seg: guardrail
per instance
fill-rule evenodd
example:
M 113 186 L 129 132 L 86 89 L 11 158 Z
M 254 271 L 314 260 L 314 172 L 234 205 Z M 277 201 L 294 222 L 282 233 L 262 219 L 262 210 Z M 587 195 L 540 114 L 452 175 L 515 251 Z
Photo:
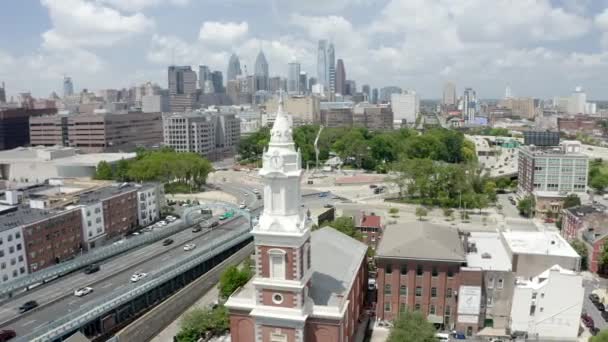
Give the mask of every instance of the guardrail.
M 214 256 L 242 242 L 251 237 L 249 226 L 244 226 L 226 235 L 220 237 L 208 244 L 196 254 L 179 261 L 180 266 L 170 265 L 160 270 L 161 275 L 148 281 L 133 289 L 125 293 L 118 294 L 113 292 L 90 303 L 83 306 L 77 310 L 72 312 L 33 331 L 27 335 L 19 337 L 15 342 L 28 341 L 37 342 L 50 341 L 61 337 L 65 334 L 74 330 L 129 301 L 168 281 L 178 275 L 183 273 Z
M 171 223 L 159 230 L 157 230 L 124 240 L 124 242 L 119 244 L 114 244 L 98 248 L 90 252 L 81 255 L 73 260 L 55 265 L 3 284 L 0 288 L 0 298 L 9 295 L 16 291 L 35 284 L 41 283 L 48 279 L 63 275 L 82 268 L 90 264 L 102 261 L 137 247 L 161 240 L 178 232 L 194 224 L 188 213 L 186 220 L 179 220 Z M 228 208 L 236 210 L 241 214 L 245 213 L 250 219 L 250 215 L 244 211 L 234 209 L 234 205 L 222 202 L 218 202 L 205 205 L 201 205 L 196 208 L 200 209 L 210 207 L 217 207 Z

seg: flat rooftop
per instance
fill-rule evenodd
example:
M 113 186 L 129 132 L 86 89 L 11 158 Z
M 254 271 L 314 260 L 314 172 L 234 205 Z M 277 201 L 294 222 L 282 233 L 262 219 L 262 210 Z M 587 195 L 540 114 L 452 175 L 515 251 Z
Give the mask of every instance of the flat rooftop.
M 579 257 L 578 253 L 573 249 L 570 245 L 558 232 L 548 231 L 543 232 L 523 231 L 511 231 L 502 233 L 508 247 L 513 253 L 522 254 L 552 255 L 556 256 Z
M 80 154 L 78 149 L 71 147 L 53 146 L 49 147 L 41 146 L 33 147 L 20 147 L 10 150 L 0 151 L 0 164 L 5 164 L 25 162 L 44 162 L 56 165 L 93 166 L 97 166 L 100 161 L 106 161 L 109 163 L 113 163 L 123 159 L 132 159 L 136 157 L 136 153 L 100 153 Z
M 503 244 L 499 233 L 489 232 L 471 232 L 468 242 L 475 245 L 475 251 L 466 254 L 467 267 L 478 268 L 488 271 L 512 271 L 512 266 L 511 261 L 507 252 Z
M 113 185 L 85 192 L 79 195 L 79 204 L 83 204 L 94 203 L 117 195 L 135 190 L 143 188 L 131 183 L 124 183 L 119 185 Z
M 64 211 L 58 211 L 43 209 L 35 209 L 25 205 L 20 205 L 0 213 L 0 232 L 6 230 L 40 221 L 59 214 Z

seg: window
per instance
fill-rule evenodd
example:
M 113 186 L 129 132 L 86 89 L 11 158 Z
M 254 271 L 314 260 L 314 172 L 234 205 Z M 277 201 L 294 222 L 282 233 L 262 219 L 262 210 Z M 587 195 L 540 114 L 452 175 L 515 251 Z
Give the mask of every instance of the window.
M 406 310 L 406 304 L 404 303 L 400 303 L 399 306 L 399 310 L 400 314 L 401 312 L 405 312 Z
M 446 291 L 446 298 L 451 298 L 452 296 L 452 290 L 451 288 L 447 288 Z
M 4 255 L 4 251 L 2 250 L 0 250 L 0 257 L 3 257 Z
M 1 237 L 0 239 L 0 245 L 4 244 L 3 243 L 3 239 Z
M 91 221 L 86 222 L 88 223 L 88 227 L 91 227 L 92 223 Z
M 16 263 L 16 259 L 14 258 L 12 258 L 10 262 L 12 264 L 10 265 L 15 265 Z
M 277 304 L 281 304 L 283 301 L 283 296 L 281 294 L 277 293 L 275 293 L 272 297 L 272 299 L 273 303 Z
M 502 289 L 503 287 L 503 282 L 504 282 L 502 278 L 499 278 L 497 283 L 497 287 L 498 289 Z
M 447 273 L 447 277 L 449 278 L 453 278 L 453 271 L 452 269 L 448 269 Z
M 417 285 L 415 292 L 415 296 L 418 297 L 422 296 L 422 287 L 418 286 Z
M 389 275 L 392 274 L 392 266 L 393 265 L 390 264 L 386 265 L 385 270 L 385 274 Z
M 391 310 L 391 303 L 389 302 L 385 302 L 384 307 L 384 311 L 386 312 L 390 312 Z
M 92 214 L 91 213 L 88 209 L 86 212 L 86 216 L 88 217 Z
M 437 297 L 437 289 L 436 287 L 432 287 L 431 290 L 431 297 L 433 298 Z
M 270 267 L 270 277 L 276 279 L 285 279 L 285 251 L 278 249 L 272 249 L 268 251 L 269 255 Z
M 281 333 L 275 332 L 274 332 L 270 334 L 270 342 L 287 342 L 287 335 Z
M 541 298 L 544 298 L 544 293 L 541 293 Z
M 16 232 L 15 234 L 15 238 L 18 239 L 22 236 L 21 235 L 20 232 Z
M 492 296 L 488 296 L 487 299 L 487 307 L 489 308 L 493 306 L 493 298 Z
M 436 312 L 436 308 L 434 304 L 431 304 L 429 307 L 429 313 L 430 315 L 434 315 Z
M 19 251 L 22 250 L 22 246 L 20 243 L 16 245 L 16 249 Z
M 384 294 L 387 295 L 391 295 L 392 291 L 391 286 L 390 284 L 385 284 L 384 289 Z
M 407 275 L 408 270 L 407 265 L 401 265 L 401 268 L 400 269 L 401 275 Z
M 415 310 L 418 311 L 421 309 L 421 305 L 418 303 L 416 303 L 415 306 Z
M 10 241 L 8 242 L 12 241 L 13 238 L 11 234 L 10 233 L 7 237 L 7 241 Z
M 24 267 L 20 267 L 20 271 L 19 269 L 20 273 L 20 274 L 24 274 L 25 272 L 25 268 Z
M 12 253 L 10 254 L 14 253 L 15 249 L 14 246 L 10 246 L 9 249 L 9 253 Z
M 488 283 L 487 288 L 491 289 L 494 288 L 494 279 L 493 277 L 489 277 L 488 279 Z
M 417 276 L 422 276 L 423 274 L 423 266 L 421 265 L 417 265 L 417 269 L 416 272 Z
M 24 259 L 22 255 L 19 255 L 18 257 L 18 261 L 21 262 L 23 262 Z
M 437 267 L 433 267 L 432 270 L 432 277 L 437 277 L 438 275 L 438 271 Z
M 535 309 L 536 309 L 535 305 L 531 305 L 530 308 L 530 314 L 528 315 L 533 316 L 535 315 Z
M 407 287 L 405 285 L 401 285 L 400 288 L 400 295 L 403 296 L 407 296 Z
M 3 262 L 1 263 L 0 264 L 0 269 L 5 269 L 6 268 L 6 264 L 7 263 Z
M 3 281 L 7 281 L 8 279 L 8 275 L 4 274 L 6 275 L 3 275 Z

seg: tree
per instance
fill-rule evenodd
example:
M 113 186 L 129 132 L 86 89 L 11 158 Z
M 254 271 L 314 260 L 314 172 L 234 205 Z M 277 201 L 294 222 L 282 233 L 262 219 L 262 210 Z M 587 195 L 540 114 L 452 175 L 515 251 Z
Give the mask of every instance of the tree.
M 394 207 L 391 207 L 389 210 L 389 214 L 392 214 L 393 215 L 398 213 L 399 211 L 399 209 Z
M 599 263 L 602 269 L 607 266 L 608 266 L 608 243 L 606 243 L 604 244 L 599 257 Z
M 495 182 L 491 181 L 487 181 L 485 184 L 484 188 L 484 192 L 487 196 L 488 200 L 491 202 L 496 202 L 497 198 L 497 194 L 496 191 L 497 185 Z
M 435 337 L 436 330 L 432 324 L 426 318 L 423 314 L 418 311 L 411 312 L 406 310 L 405 312 L 401 312 L 397 319 L 394 321 L 394 325 L 386 342 L 435 342 L 437 341 Z
M 581 270 L 587 270 L 588 268 L 588 250 L 586 244 L 582 241 L 578 239 L 571 241 L 570 243 L 573 249 L 578 253 L 581 258 Z
M 496 187 L 500 192 L 504 192 L 505 189 L 509 188 L 511 184 L 511 180 L 509 178 L 505 177 L 501 177 L 496 180 Z
M 224 334 L 229 328 L 229 317 L 228 310 L 223 306 L 219 306 L 213 309 L 207 308 L 197 308 L 190 311 L 186 312 L 180 323 L 180 330 L 176 337 L 178 342 L 197 342 L 202 336 L 207 335 L 216 336 Z
M 524 198 L 517 203 L 517 207 L 519 211 L 520 215 L 522 215 L 526 217 L 530 217 L 533 215 L 535 207 L 535 200 L 533 196 L 529 195 Z
M 98 163 L 94 177 L 94 179 L 99 180 L 112 180 L 113 178 L 113 172 L 112 168 L 110 164 L 103 160 Z
M 564 200 L 563 204 L 563 208 L 565 209 L 581 205 L 581 200 L 578 195 L 574 194 L 569 194 Z
M 324 225 L 334 228 L 342 233 L 358 240 L 362 240 L 363 237 L 360 231 L 356 229 L 352 218 L 344 216 L 339 217 L 332 221 L 324 223 Z
M 251 271 L 247 266 L 240 270 L 236 265 L 232 265 L 227 268 L 221 275 L 218 287 L 219 289 L 219 293 L 221 298 L 228 298 L 234 291 L 240 287 L 244 286 L 252 276 Z
M 417 207 L 415 211 L 415 215 L 419 218 L 418 219 L 422 221 L 423 217 L 425 217 L 426 216 L 428 212 L 427 209 L 426 209 L 422 207 Z
M 589 179 L 589 185 L 597 192 L 603 192 L 608 186 L 608 174 L 602 173 L 600 173 Z

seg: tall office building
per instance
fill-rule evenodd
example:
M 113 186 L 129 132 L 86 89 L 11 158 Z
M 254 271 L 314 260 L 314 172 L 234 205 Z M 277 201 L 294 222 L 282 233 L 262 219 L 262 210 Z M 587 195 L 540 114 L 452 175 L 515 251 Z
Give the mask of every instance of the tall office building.
M 318 46 L 317 67 L 317 84 L 321 84 L 324 87 L 328 87 L 329 83 L 328 69 L 327 40 L 319 40 Z
M 336 85 L 336 74 L 335 55 L 335 51 L 333 43 L 330 43 L 327 52 L 327 69 L 328 67 L 327 74 L 329 79 L 328 80 L 329 89 L 330 93 L 335 93 Z
M 300 67 L 300 63 L 294 62 L 292 62 L 288 64 L 288 72 L 287 89 L 288 93 L 295 94 L 299 93 L 299 87 Z
M 6 83 L 2 82 L 2 87 L 0 87 L 0 103 L 6 103 L 6 93 L 5 84 Z
M 345 83 L 345 95 L 349 95 L 351 96 L 356 94 L 357 90 L 356 85 L 356 81 L 352 80 L 346 80 Z
M 317 78 L 313 77 L 310 77 L 308 80 L 308 87 L 307 89 L 308 93 L 312 93 L 312 89 L 317 83 Z
M 255 90 L 268 90 L 269 68 L 268 63 L 264 54 L 261 50 L 257 56 L 254 69 L 255 83 Z
M 371 98 L 371 103 L 376 104 L 378 103 L 379 93 L 378 88 L 373 88 Z
M 453 106 L 457 105 L 457 101 L 456 88 L 455 84 L 452 82 L 447 82 L 444 86 L 443 91 L 443 95 L 442 104 L 445 106 Z
M 371 100 L 371 90 L 369 85 L 368 84 L 364 84 L 363 86 L 362 84 L 362 93 L 364 94 L 365 98 L 366 101 L 370 102 Z
M 212 78 L 212 82 L 214 89 L 215 93 L 224 93 L 225 89 L 223 85 L 223 75 L 221 71 L 214 71 L 211 76 Z
M 578 86 L 572 94 L 569 102 L 568 103 L 568 112 L 571 114 L 585 114 L 586 105 L 587 101 L 586 93 L 583 91 L 582 87 Z
M 340 94 L 345 95 L 346 85 L 346 77 L 344 64 L 342 59 L 338 59 L 337 62 L 336 66 L 335 87 L 335 92 Z
M 299 90 L 300 94 L 304 94 L 307 92 L 308 86 L 307 88 L 308 80 L 307 74 L 305 71 L 301 71 L 300 73 L 299 80 Z
M 196 72 L 192 70 L 190 66 L 169 66 L 168 71 L 168 85 L 170 100 L 170 111 L 183 111 L 192 108 L 196 100 L 197 86 L 196 88 L 197 80 Z
M 74 91 L 74 89 L 71 77 L 69 77 L 65 76 L 63 82 L 63 95 L 64 97 L 73 95 Z
M 199 68 L 199 87 L 202 93 L 206 94 L 209 93 L 214 93 L 214 89 L 212 79 L 212 75 L 211 71 L 209 67 L 205 65 L 200 65 Z
M 394 120 L 399 123 L 403 123 L 403 119 L 408 124 L 414 124 L 419 113 L 420 104 L 420 100 L 418 96 L 415 91 L 407 90 L 402 93 L 397 93 L 391 94 L 391 105 L 393 112 Z
M 230 58 L 228 65 L 227 72 L 227 81 L 236 80 L 238 76 L 240 76 L 242 73 L 239 59 L 237 55 L 233 53 Z
M 471 88 L 466 88 L 464 92 L 463 99 L 463 109 L 462 113 L 463 117 L 466 121 L 471 123 L 474 122 L 477 111 L 477 103 L 476 92 Z

